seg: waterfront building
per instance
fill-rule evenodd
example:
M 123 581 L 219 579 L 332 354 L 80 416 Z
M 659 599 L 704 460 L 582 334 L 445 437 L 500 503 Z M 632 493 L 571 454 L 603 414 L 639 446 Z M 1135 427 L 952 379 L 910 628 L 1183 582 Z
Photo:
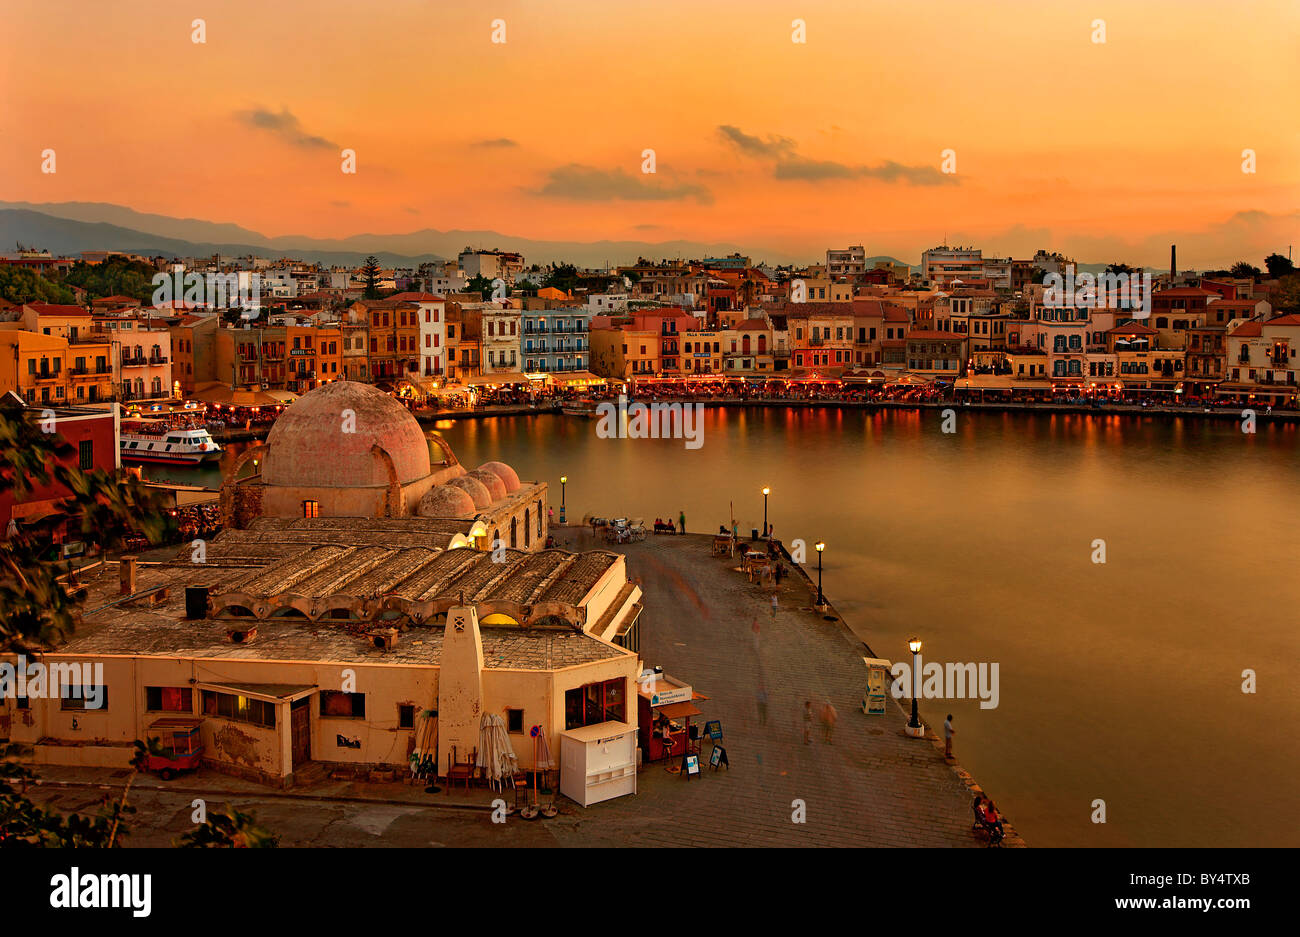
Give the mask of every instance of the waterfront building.
M 115 394 L 109 345 L 103 342 L 87 343 L 71 341 L 64 337 L 33 332 L 18 328 L 0 328 L 0 393 L 12 392 L 28 404 L 65 405 L 114 400 Z
M 367 369 L 370 381 L 393 384 L 418 378 L 420 359 L 419 343 L 420 327 L 417 304 L 395 299 L 359 300 L 352 304 L 351 311 L 357 318 L 364 317 L 367 325 Z
M 417 347 L 419 358 L 418 376 L 422 379 L 443 377 L 445 370 L 444 364 L 446 352 L 446 301 L 444 296 L 421 292 L 404 292 L 389 298 L 400 301 L 413 303 L 417 306 L 416 317 L 418 326 Z
M 843 369 L 853 364 L 854 324 L 854 305 L 850 302 L 789 303 L 783 308 L 788 320 L 792 349 L 791 354 L 792 366 L 796 369 L 815 369 L 821 372 L 827 369 Z
M 1266 321 L 1238 321 L 1228 325 L 1226 339 L 1226 379 L 1218 388 L 1220 396 L 1247 402 L 1253 400 L 1263 405 L 1295 405 L 1300 387 L 1300 359 L 1296 358 L 1300 345 L 1300 315 L 1290 314 L 1276 317 Z
M 934 330 L 911 330 L 906 337 L 906 352 L 907 370 L 917 376 L 932 379 L 953 381 L 964 373 L 967 358 L 965 337 Z
M 168 330 L 171 336 L 173 380 L 179 383 L 180 395 L 192 395 L 198 385 L 218 382 L 216 348 L 217 334 L 220 327 L 220 316 L 214 314 L 202 315 L 186 313 L 168 322 Z
M 590 362 L 590 311 L 585 307 L 569 306 L 549 309 L 529 309 L 522 313 L 522 351 L 524 373 L 562 373 L 588 370 Z
M 661 335 L 656 329 L 636 329 L 629 319 L 622 325 L 611 324 L 609 316 L 593 317 L 590 332 L 590 370 L 601 377 L 627 380 L 639 376 L 653 376 L 661 371 L 660 359 Z
M 521 315 L 520 310 L 503 308 L 495 304 L 483 304 L 481 308 L 482 336 L 482 349 L 481 366 L 483 376 L 518 374 L 523 366 L 520 329 Z
M 104 705 L 92 709 L 60 688 L 51 698 L 6 699 L 0 709 L 10 739 L 32 747 L 35 763 L 124 767 L 159 717 L 199 718 L 204 765 L 267 783 L 287 785 L 332 773 L 403 775 L 429 758 L 431 773 L 471 759 L 483 713 L 501 714 L 521 768 L 534 768 L 531 728 L 539 725 L 555 752 L 565 730 L 604 722 L 627 725 L 641 667 L 635 648 L 641 595 L 619 554 L 545 549 L 545 484 L 520 482 L 511 467 L 493 462 L 467 473 L 440 437 L 426 437 L 400 404 L 367 385 L 338 381 L 303 396 L 284 412 L 261 451 L 261 474 L 237 479 L 254 457 L 245 452 L 222 491 L 233 525 L 208 544 L 204 564 L 195 564 L 188 544 L 173 561 L 145 566 L 131 557 L 78 572 L 88 610 L 73 639 L 41 656 L 45 663 L 89 663 L 103 667 Z M 488 537 L 504 536 L 508 518 L 515 523 L 517 549 L 493 550 Z M 344 432 L 337 418 L 343 410 L 357 414 L 357 433 Z
M 772 328 L 765 318 L 754 318 L 738 322 L 734 328 L 724 330 L 721 334 L 722 358 L 722 371 L 729 374 L 748 375 L 774 374 L 775 357 L 773 349 Z
M 682 333 L 682 367 L 684 372 L 694 374 L 718 374 L 723 372 L 722 342 L 721 333 L 709 330 L 692 329 Z

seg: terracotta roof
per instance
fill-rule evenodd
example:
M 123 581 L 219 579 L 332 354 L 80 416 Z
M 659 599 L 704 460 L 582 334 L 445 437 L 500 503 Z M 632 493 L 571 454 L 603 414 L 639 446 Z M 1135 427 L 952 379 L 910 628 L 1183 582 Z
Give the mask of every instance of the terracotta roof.
M 37 312 L 38 315 L 66 316 L 89 316 L 90 312 L 79 305 L 42 303 L 26 303 L 27 307 Z
M 1254 321 L 1249 321 L 1244 323 L 1229 334 L 1234 337 L 1258 337 L 1262 335 L 1262 327 L 1260 322 Z
M 446 298 L 440 295 L 423 292 L 402 292 L 389 297 L 388 300 L 408 302 L 429 302 L 442 301 Z
M 734 328 L 739 331 L 767 331 L 770 327 L 765 319 L 747 319 L 737 324 Z
M 1286 314 L 1269 320 L 1263 323 L 1263 325 L 1270 326 L 1280 325 L 1281 326 L 1293 326 L 1300 325 L 1300 314 Z
M 1158 330 L 1137 323 L 1128 323 L 1130 324 L 1115 327 L 1109 330 L 1107 334 L 1156 335 Z

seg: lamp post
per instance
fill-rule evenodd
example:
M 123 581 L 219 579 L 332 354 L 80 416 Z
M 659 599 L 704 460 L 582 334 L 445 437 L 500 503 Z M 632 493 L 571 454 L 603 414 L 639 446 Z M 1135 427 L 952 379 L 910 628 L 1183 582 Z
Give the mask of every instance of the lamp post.
M 566 496 L 567 476 L 563 474 L 560 479 L 562 488 L 560 519 L 561 525 L 565 524 L 566 508 Z
M 818 541 L 815 546 L 818 557 L 818 584 L 817 605 L 819 608 L 825 605 L 825 601 L 822 590 L 822 555 L 825 548 L 825 542 Z
M 911 737 L 923 737 L 923 728 L 919 719 L 917 700 L 920 664 L 920 654 L 922 643 L 919 638 L 914 638 L 909 641 L 909 647 L 913 655 L 912 680 L 912 696 L 911 715 L 906 727 L 906 732 Z
M 768 536 L 768 497 L 770 493 L 770 488 L 765 486 L 762 490 L 762 493 L 764 497 L 764 511 L 763 534 L 766 539 Z

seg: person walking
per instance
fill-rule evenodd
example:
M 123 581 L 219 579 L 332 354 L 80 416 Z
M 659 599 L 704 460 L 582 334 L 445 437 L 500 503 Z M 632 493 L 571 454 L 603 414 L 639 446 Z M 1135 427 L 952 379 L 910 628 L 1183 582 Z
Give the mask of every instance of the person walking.
M 803 715 L 803 736 L 804 744 L 810 744 L 811 740 L 813 719 L 813 712 L 811 700 L 806 700 Z
M 772 618 L 775 619 L 778 609 L 779 602 L 776 592 L 773 592 L 770 599 Z
M 943 725 L 944 729 L 945 747 L 945 759 L 952 759 L 952 739 L 955 734 L 955 730 L 952 725 L 953 715 L 948 713 Z
M 823 725 L 824 741 L 827 743 L 833 743 L 833 735 L 836 719 L 837 721 L 837 712 L 828 698 L 821 710 L 821 720 Z
M 554 522 L 554 512 L 552 507 L 548 506 L 548 526 L 553 526 Z
M 681 534 L 686 534 L 686 520 L 685 516 L 684 511 L 679 512 L 679 525 Z

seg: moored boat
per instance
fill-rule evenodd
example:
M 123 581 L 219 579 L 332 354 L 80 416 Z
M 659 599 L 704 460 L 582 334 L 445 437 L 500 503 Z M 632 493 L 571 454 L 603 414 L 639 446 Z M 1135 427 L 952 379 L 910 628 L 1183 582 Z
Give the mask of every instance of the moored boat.
M 183 465 L 197 465 L 219 459 L 223 450 L 205 428 L 176 428 L 169 426 L 165 420 L 122 420 L 120 431 L 120 449 L 122 462 L 129 462 Z

